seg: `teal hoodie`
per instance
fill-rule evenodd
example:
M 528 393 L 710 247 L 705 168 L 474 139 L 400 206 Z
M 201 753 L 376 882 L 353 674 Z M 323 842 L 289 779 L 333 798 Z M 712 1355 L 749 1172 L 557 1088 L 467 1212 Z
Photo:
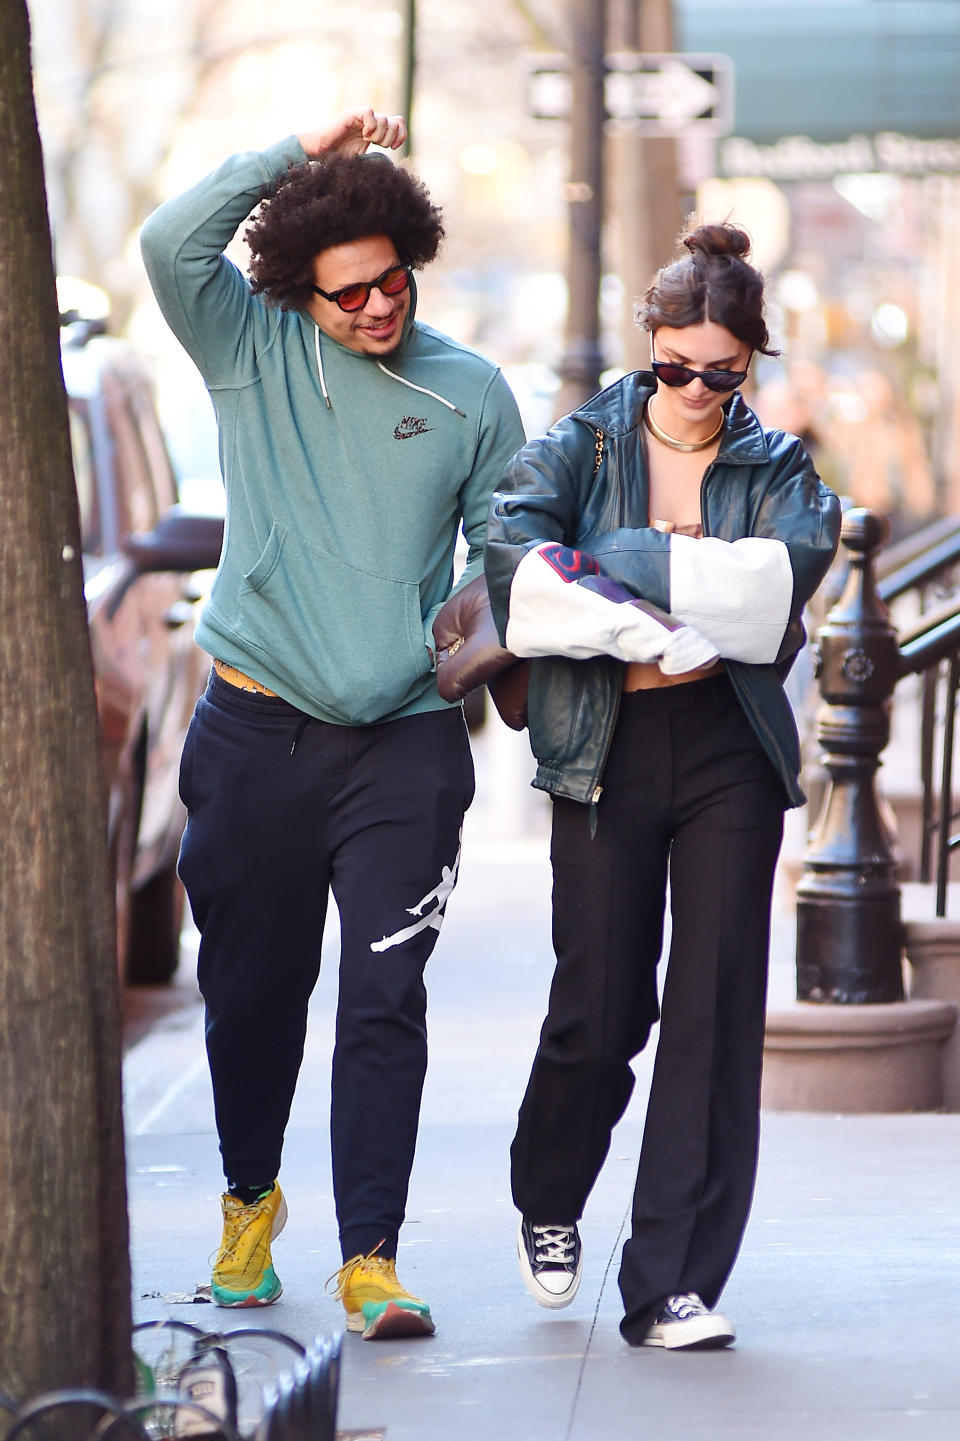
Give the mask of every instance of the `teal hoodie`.
M 208 653 L 262 682 L 301 710 L 326 722 L 360 725 L 446 707 L 435 690 L 431 649 L 433 619 L 452 588 L 454 548 L 461 520 L 470 551 L 461 585 L 480 573 L 488 500 L 507 461 L 525 440 L 514 398 L 498 369 L 478 354 L 415 320 L 415 291 L 400 347 L 383 361 L 349 350 L 326 335 L 306 312 L 282 312 L 251 293 L 246 278 L 222 253 L 273 181 L 307 157 L 294 136 L 264 152 L 235 155 L 189 192 L 161 206 L 145 223 L 141 239 L 146 267 L 162 313 L 204 377 L 216 411 L 226 498 L 225 538 L 220 566 L 196 636 Z

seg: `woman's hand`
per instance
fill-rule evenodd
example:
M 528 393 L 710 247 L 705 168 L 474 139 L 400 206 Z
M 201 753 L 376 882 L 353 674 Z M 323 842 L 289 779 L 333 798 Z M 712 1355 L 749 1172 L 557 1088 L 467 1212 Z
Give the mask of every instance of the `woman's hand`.
M 330 153 L 362 156 L 371 145 L 397 150 L 407 141 L 407 128 L 405 118 L 399 115 L 389 116 L 378 114 L 372 108 L 344 110 L 324 128 L 298 135 L 298 139 L 307 155 L 311 158 Z

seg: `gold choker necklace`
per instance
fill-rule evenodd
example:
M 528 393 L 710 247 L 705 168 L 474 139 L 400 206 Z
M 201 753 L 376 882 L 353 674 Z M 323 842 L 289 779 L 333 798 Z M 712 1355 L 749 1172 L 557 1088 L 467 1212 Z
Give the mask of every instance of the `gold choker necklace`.
M 723 429 L 725 418 L 723 414 L 715 431 L 704 439 L 693 443 L 680 441 L 663 431 L 656 422 L 651 412 L 651 408 L 648 402 L 644 416 L 647 427 L 655 437 L 669 448 L 683 452 L 694 452 L 699 451 L 711 445 L 718 437 Z

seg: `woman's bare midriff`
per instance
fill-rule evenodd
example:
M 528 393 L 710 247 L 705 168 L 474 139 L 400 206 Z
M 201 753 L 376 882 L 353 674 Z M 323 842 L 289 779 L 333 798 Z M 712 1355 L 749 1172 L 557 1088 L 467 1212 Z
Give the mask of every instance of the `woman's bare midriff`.
M 665 676 L 655 661 L 650 661 L 649 667 L 642 664 L 629 664 L 625 668 L 627 673 L 623 678 L 623 690 L 658 690 L 665 686 L 687 686 L 696 680 L 708 680 L 720 670 L 724 669 L 724 661 L 716 660 L 704 670 L 685 670 L 681 676 Z
M 724 661 L 718 660 L 713 664 L 706 668 L 677 675 L 667 675 L 662 672 L 657 663 L 628 663 L 625 667 L 623 686 L 624 692 L 666 687 L 695 682 L 712 677 L 724 668 Z

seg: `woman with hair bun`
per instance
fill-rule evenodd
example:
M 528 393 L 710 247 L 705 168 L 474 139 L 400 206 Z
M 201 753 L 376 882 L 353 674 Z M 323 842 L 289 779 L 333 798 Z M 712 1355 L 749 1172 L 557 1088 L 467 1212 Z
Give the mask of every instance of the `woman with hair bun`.
M 620 1329 L 628 1344 L 683 1349 L 729 1345 L 735 1329 L 715 1308 L 736 1257 L 748 1217 L 756 1170 L 771 897 L 784 809 L 801 804 L 799 743 L 783 681 L 805 637 L 801 614 L 834 558 L 841 514 L 797 436 L 763 428 L 740 394 L 755 352 L 774 356 L 764 316 L 763 276 L 748 262 L 749 238 L 740 228 L 702 224 L 683 236 L 681 257 L 659 271 L 637 309 L 638 323 L 650 333 L 652 371 L 628 374 L 517 452 L 492 499 L 486 551 L 487 583 L 501 641 L 515 655 L 531 657 L 528 712 L 531 745 L 539 764 L 534 784 L 552 795 L 553 937 L 557 963 L 548 1008 L 511 1151 L 513 1197 L 521 1215 L 517 1249 L 523 1280 L 540 1305 L 558 1309 L 573 1301 L 581 1275 L 579 1220 L 633 1088 L 631 1065 L 659 1017 L 661 1026 L 632 1210 L 619 1277 L 625 1312 Z M 673 931 L 660 1011 L 657 983 L 668 882 Z

